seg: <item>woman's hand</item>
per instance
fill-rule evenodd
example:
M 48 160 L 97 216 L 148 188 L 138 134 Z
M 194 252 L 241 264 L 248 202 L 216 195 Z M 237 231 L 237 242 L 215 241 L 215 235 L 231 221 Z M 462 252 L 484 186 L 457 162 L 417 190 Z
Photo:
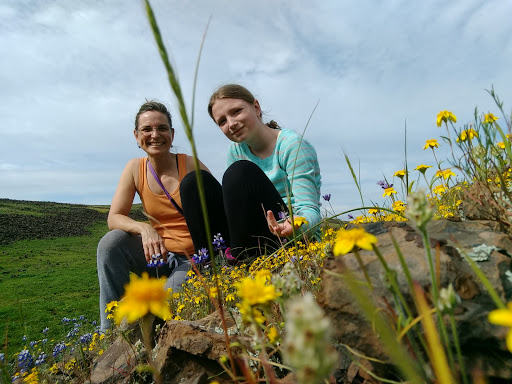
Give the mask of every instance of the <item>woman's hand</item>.
M 267 221 L 270 231 L 277 236 L 282 237 L 287 237 L 293 234 L 293 230 L 291 222 L 288 219 L 281 223 L 278 223 L 272 211 L 268 209 L 267 214 Z
M 143 230 L 141 230 L 141 234 L 143 247 L 146 261 L 149 263 L 152 259 L 152 255 L 161 255 L 165 262 L 167 260 L 167 256 L 168 252 L 164 244 L 163 240 L 154 228 L 149 224 L 144 224 Z

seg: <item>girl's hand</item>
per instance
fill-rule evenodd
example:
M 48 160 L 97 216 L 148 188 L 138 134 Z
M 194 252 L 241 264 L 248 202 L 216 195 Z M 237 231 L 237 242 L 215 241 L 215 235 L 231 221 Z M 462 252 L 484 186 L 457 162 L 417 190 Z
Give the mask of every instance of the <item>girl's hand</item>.
M 150 225 L 146 224 L 141 232 L 142 242 L 146 261 L 149 263 L 152 259 L 152 255 L 161 255 L 165 262 L 167 260 L 167 256 L 168 252 L 164 244 L 163 240 L 154 228 Z
M 293 234 L 293 230 L 291 222 L 288 219 L 281 223 L 278 223 L 272 211 L 268 209 L 266 217 L 270 232 L 280 237 L 287 237 Z

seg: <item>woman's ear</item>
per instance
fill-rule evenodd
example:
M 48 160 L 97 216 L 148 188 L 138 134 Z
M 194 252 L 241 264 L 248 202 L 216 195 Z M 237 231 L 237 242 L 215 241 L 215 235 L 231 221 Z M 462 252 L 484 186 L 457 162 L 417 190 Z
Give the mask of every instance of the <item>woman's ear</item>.
M 138 137 L 139 133 L 137 130 L 135 130 L 133 131 L 134 135 L 134 136 L 137 142 L 137 145 L 140 149 L 140 145 Z

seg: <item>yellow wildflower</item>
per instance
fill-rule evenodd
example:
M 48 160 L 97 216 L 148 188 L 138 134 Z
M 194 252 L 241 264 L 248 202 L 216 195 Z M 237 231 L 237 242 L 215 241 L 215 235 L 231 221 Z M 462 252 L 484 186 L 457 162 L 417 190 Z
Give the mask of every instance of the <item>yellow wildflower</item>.
M 259 324 L 263 324 L 264 323 L 266 319 L 263 313 L 259 308 L 251 306 L 246 302 L 244 301 L 240 304 L 236 304 L 239 309 L 242 316 L 242 320 L 246 323 L 251 323 L 252 320 Z
M 125 317 L 130 324 L 150 312 L 164 320 L 170 319 L 172 315 L 169 308 L 167 291 L 165 289 L 166 278 L 154 279 L 149 277 L 145 271 L 140 279 L 137 275 L 132 275 L 130 283 L 125 286 L 125 294 L 115 313 L 115 320 L 118 325 Z
M 414 167 L 414 170 L 417 170 L 423 174 L 424 174 L 427 169 L 433 167 L 431 166 L 427 166 L 429 165 L 420 164 L 422 165 L 418 165 L 415 169 Z
M 461 132 L 460 136 L 456 139 L 456 142 L 460 142 L 465 141 L 469 138 L 471 141 L 474 137 L 478 137 L 478 133 L 473 129 L 471 128 Z
M 270 280 L 272 276 L 271 271 L 268 269 L 261 269 L 257 271 L 256 270 L 255 277 L 265 278 L 263 279 L 267 280 Z
M 397 171 L 396 171 L 393 176 L 396 177 L 394 176 L 401 178 L 403 178 L 405 175 L 406 174 L 405 169 Z
M 226 295 L 226 302 L 234 301 L 235 298 L 233 293 L 228 293 L 230 294 Z
M 308 221 L 303 217 L 298 216 L 294 216 L 294 226 L 296 229 L 303 225 L 304 224 L 308 224 Z
M 276 299 L 279 295 L 274 286 L 270 284 L 266 284 L 267 280 L 266 276 L 256 276 L 254 279 L 250 277 L 246 277 L 239 282 L 235 284 L 238 296 L 251 306 L 261 304 L 266 304 Z
M 446 191 L 446 187 L 442 185 L 437 185 L 439 186 L 434 187 L 432 191 L 433 193 L 438 194 L 442 194 Z
M 276 328 L 277 327 L 270 327 L 268 334 L 268 338 L 270 343 L 273 344 L 278 340 L 279 336 L 279 334 Z
M 439 114 L 437 116 L 437 126 L 440 127 L 444 121 L 447 124 L 449 119 L 451 122 L 456 122 L 456 117 L 452 112 L 446 110 L 439 112 Z
M 346 254 L 352 251 L 355 246 L 368 250 L 372 250 L 372 244 L 377 244 L 377 239 L 374 235 L 367 233 L 364 229 L 360 228 L 356 228 L 348 230 L 342 229 L 337 232 L 337 236 L 335 244 L 333 250 L 334 255 L 337 256 Z
M 392 196 L 390 195 L 395 194 L 397 193 L 394 189 L 393 187 L 388 187 L 390 188 L 386 188 L 384 191 L 383 197 L 388 196 Z
M 392 209 L 400 213 L 404 211 L 405 210 L 405 206 L 403 202 L 399 200 L 396 201 L 392 203 Z
M 378 213 L 378 209 L 370 209 L 369 208 L 368 213 L 374 215 Z
M 498 120 L 499 118 L 494 116 L 492 113 L 489 113 L 484 115 L 484 123 L 492 123 Z
M 59 368 L 57 364 L 55 362 L 49 369 L 50 373 L 55 374 L 59 372 Z
M 448 168 L 449 169 L 441 170 L 437 171 L 435 175 L 437 177 L 442 177 L 446 180 L 447 179 L 451 176 L 456 176 L 456 175 L 452 170 Z
M 437 147 L 438 149 L 438 143 L 436 139 L 430 139 L 426 140 L 426 143 L 423 149 L 425 150 L 429 148 L 432 148 Z
M 210 294 L 212 298 L 216 298 L 218 295 L 218 289 L 216 287 L 212 287 L 211 289 L 210 287 Z
M 24 383 L 31 384 L 37 384 L 39 383 L 38 372 L 37 368 L 32 368 L 31 373 L 25 376 L 24 375 L 23 381 Z
M 112 311 L 112 309 L 118 306 L 118 301 L 113 301 L 109 303 L 106 306 L 105 312 L 107 313 Z
M 512 352 L 512 302 L 507 303 L 507 309 L 499 309 L 491 311 L 488 316 L 488 320 L 489 322 L 497 325 L 509 327 L 510 328 L 506 338 L 506 345 L 510 352 Z
M 505 145 L 504 142 L 499 142 L 495 145 L 498 145 L 496 146 L 502 149 L 505 149 Z

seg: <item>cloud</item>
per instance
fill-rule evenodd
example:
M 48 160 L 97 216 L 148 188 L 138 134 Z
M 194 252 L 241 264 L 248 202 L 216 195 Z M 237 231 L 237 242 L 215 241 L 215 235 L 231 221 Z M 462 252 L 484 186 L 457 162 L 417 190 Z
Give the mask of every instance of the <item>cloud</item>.
M 345 152 L 360 174 L 363 193 L 376 202 L 384 201 L 376 181 L 403 168 L 405 157 L 404 132 L 407 125 L 407 158 L 411 168 L 421 163 L 434 165 L 431 153 L 422 150 L 425 140 L 446 134 L 435 126 L 435 115 L 444 108 L 455 112 L 461 125 L 471 122 L 475 105 L 482 111 L 498 111 L 486 91 L 493 85 L 510 110 L 512 74 L 507 67 L 512 60 L 512 27 L 508 21 L 512 3 L 500 1 L 368 2 L 334 1 L 310 2 L 260 1 L 159 1 L 151 1 L 166 45 L 177 68 L 187 106 L 190 112 L 195 65 L 206 25 L 211 18 L 198 74 L 194 131 L 201 160 L 220 178 L 225 168 L 225 154 L 229 144 L 206 113 L 206 105 L 213 90 L 221 84 L 234 81 L 246 85 L 259 99 L 268 119 L 276 119 L 282 126 L 302 132 L 317 102 L 319 103 L 304 134 L 317 150 L 323 177 L 322 193 L 332 193 L 335 209 L 348 209 L 361 203 L 344 158 Z M 190 153 L 169 85 L 141 3 L 116 0 L 107 2 L 76 1 L 18 2 L 13 0 L 0 4 L 0 46 L 9 48 L 0 62 L 0 113 L 2 117 L 0 149 L 0 196 L 15 198 L 29 194 L 15 172 L 19 171 L 35 184 L 29 195 L 50 200 L 109 204 L 120 173 L 128 158 L 142 156 L 132 136 L 134 115 L 145 98 L 155 98 L 171 106 L 177 131 L 175 144 Z M 66 184 L 62 174 L 74 181 Z

